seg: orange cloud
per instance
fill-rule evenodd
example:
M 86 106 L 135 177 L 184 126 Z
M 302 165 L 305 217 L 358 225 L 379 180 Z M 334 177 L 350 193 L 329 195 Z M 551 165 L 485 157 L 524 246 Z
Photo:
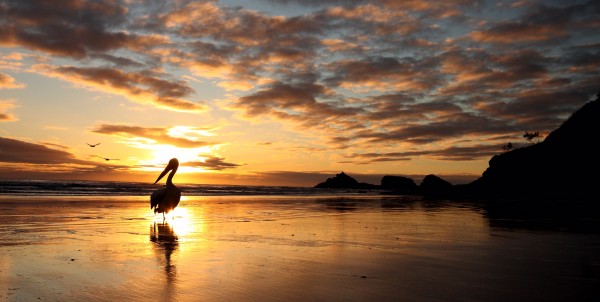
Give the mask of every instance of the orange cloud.
M 177 111 L 192 112 L 204 112 L 207 108 L 204 104 L 188 101 L 180 98 L 190 94 L 194 91 L 183 82 L 166 80 L 145 73 L 127 72 L 119 69 L 88 67 L 76 67 L 72 66 L 58 67 L 47 65 L 35 65 L 33 68 L 35 71 L 45 75 L 58 78 L 72 83 L 76 85 L 80 85 L 123 96 L 134 102 L 147 105 L 152 105 L 159 108 Z
M 553 25 L 541 25 L 519 24 L 504 24 L 485 31 L 475 31 L 469 34 L 470 38 L 475 41 L 480 42 L 496 43 L 509 44 L 517 42 L 541 42 L 559 38 L 563 38 L 568 35 L 561 27 Z
M 218 144 L 201 140 L 188 138 L 190 137 L 189 132 L 187 137 L 174 136 L 172 129 L 155 127 L 151 128 L 122 124 L 101 124 L 92 129 L 92 132 L 102 134 L 113 135 L 126 138 L 151 140 L 157 144 L 167 144 L 182 148 L 196 148 Z M 194 129 L 193 127 L 188 130 L 205 130 L 203 129 Z
M 0 100 L 0 122 L 13 122 L 18 120 L 18 118 L 12 114 L 8 113 L 9 110 L 15 107 L 15 105 L 13 101 L 7 100 Z
M 7 89 L 24 88 L 25 86 L 24 84 L 17 82 L 14 78 L 9 75 L 0 72 L 0 89 Z

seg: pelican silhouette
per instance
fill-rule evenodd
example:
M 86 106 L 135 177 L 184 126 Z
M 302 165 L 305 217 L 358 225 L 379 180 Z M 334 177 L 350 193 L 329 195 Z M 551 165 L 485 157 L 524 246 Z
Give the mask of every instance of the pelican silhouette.
M 181 195 L 181 191 L 173 184 L 172 180 L 178 168 L 179 164 L 178 160 L 176 158 L 172 158 L 166 167 L 163 171 L 158 177 L 154 184 L 156 184 L 167 172 L 171 171 L 166 181 L 166 185 L 160 188 L 153 192 L 150 198 L 150 208 L 154 209 L 154 213 L 163 213 L 163 221 L 165 218 L 165 214 L 167 214 L 174 209 L 178 204 L 180 200 Z
M 94 146 L 100 145 L 100 143 L 94 144 L 85 143 L 91 147 L 96 147 Z

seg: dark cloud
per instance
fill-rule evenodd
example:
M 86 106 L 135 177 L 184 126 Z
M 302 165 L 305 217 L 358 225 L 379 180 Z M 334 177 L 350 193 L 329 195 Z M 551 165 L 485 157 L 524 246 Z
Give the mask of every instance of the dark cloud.
M 0 162 L 9 163 L 42 164 L 92 164 L 92 162 L 76 159 L 73 154 L 65 151 L 49 148 L 45 145 L 26 142 L 14 139 L 0 137 Z
M 333 0 L 329 1 L 313 0 L 264 0 L 262 1 L 275 4 L 286 5 L 290 5 L 292 4 L 302 6 L 308 5 L 309 6 L 314 6 L 318 7 L 327 6 L 353 6 L 364 3 L 369 2 L 365 0 Z
M 234 168 L 235 168 L 241 165 L 238 164 L 226 162 L 225 163 L 225 159 L 220 157 L 214 156 L 212 156 L 207 158 L 202 162 L 203 161 L 193 162 L 189 162 L 185 163 L 186 166 L 199 167 L 210 170 L 222 170 Z
M 366 138 L 368 142 L 374 143 L 397 142 L 410 142 L 414 144 L 419 144 L 430 143 L 452 138 L 457 138 L 469 135 L 489 135 L 507 132 L 508 131 L 513 132 L 514 130 L 512 126 L 500 121 L 483 116 L 479 116 L 467 113 L 458 113 L 441 117 L 435 120 L 425 124 L 418 124 L 420 123 L 402 125 L 384 132 L 367 132 L 359 134 L 359 138 Z
M 54 54 L 79 58 L 85 57 L 89 52 L 100 52 L 114 50 L 125 46 L 136 38 L 123 30 L 113 30 L 126 22 L 127 8 L 119 1 L 104 2 L 69 0 L 61 1 L 59 5 L 51 1 L 26 1 L 11 1 L 0 6 L 0 13 L 3 17 L 0 21 L 0 44 L 25 46 Z
M 436 68 L 437 64 L 433 61 L 425 59 L 419 60 L 412 58 L 405 58 L 399 59 L 391 57 L 374 57 L 361 60 L 347 60 L 332 63 L 329 68 L 335 75 L 324 80 L 326 84 L 333 86 L 339 86 L 358 89 L 365 87 L 377 90 L 395 90 L 399 91 L 406 90 L 431 90 L 443 81 L 433 72 Z
M 54 70 L 61 73 L 77 75 L 87 80 L 94 82 L 109 82 L 108 86 L 125 89 L 135 94 L 145 90 L 150 90 L 157 91 L 157 95 L 161 97 L 182 97 L 190 94 L 193 90 L 181 82 L 167 81 L 151 76 L 139 73 L 126 73 L 118 69 L 100 68 L 59 67 Z
M 347 158 L 349 162 L 368 164 L 376 162 L 395 161 L 405 161 L 417 156 L 423 156 L 432 159 L 448 161 L 466 161 L 489 158 L 502 152 L 501 145 L 478 144 L 480 145 L 464 146 L 453 146 L 441 149 L 431 150 L 412 150 L 397 152 L 392 152 L 380 153 L 374 152 L 353 154 Z
M 46 144 L 32 143 L 9 138 L 0 137 L 0 171 L 0 175 L 17 179 L 76 179 L 117 180 L 116 175 L 126 173 L 131 173 L 129 166 L 110 164 L 105 163 L 104 160 L 96 161 L 91 161 L 78 159 L 71 153 L 67 151 L 65 146 L 53 144 Z M 119 179 L 128 179 L 123 177 Z
M 600 43 L 595 43 L 593 44 L 587 44 L 579 45 L 572 47 L 565 51 L 565 55 L 560 58 L 560 62 L 566 66 L 569 66 L 570 70 L 575 73 L 582 72 L 599 75 L 598 69 L 600 71 Z
M 585 93 L 578 89 L 570 90 L 562 90 L 554 92 L 550 92 L 543 90 L 534 89 L 517 93 L 518 102 L 496 103 L 492 103 L 488 106 L 482 109 L 488 114 L 517 121 L 521 121 L 523 125 L 534 125 L 545 130 L 556 128 L 569 116 L 581 106 L 581 100 L 590 100 L 592 95 Z
M 522 42 L 537 43 L 549 43 L 563 41 L 571 36 L 573 31 L 581 30 L 583 28 L 598 28 L 600 25 L 597 21 L 600 16 L 600 6 L 597 1 L 593 1 L 581 2 L 567 2 L 568 4 L 553 6 L 544 4 L 532 5 L 528 7 L 529 9 L 519 18 L 492 23 L 488 28 L 482 31 L 475 31 L 471 33 L 470 37 L 476 41 L 506 44 L 510 44 Z
M 238 99 L 235 105 L 237 108 L 245 110 L 247 116 L 271 116 L 275 118 L 294 122 L 305 128 L 312 128 L 316 126 L 325 127 L 344 124 L 349 119 L 360 113 L 363 109 L 338 103 L 329 99 L 329 91 L 324 86 L 312 83 L 305 83 L 289 84 L 277 82 L 253 94 Z M 325 121 L 330 124 L 323 123 Z

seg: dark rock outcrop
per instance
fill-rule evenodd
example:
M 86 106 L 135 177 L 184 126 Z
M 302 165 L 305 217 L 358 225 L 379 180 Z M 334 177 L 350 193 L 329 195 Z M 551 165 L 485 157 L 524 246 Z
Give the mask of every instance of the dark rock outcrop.
M 454 186 L 448 182 L 434 175 L 427 175 L 419 186 L 416 193 L 428 197 L 448 198 L 461 197 L 494 200 L 542 200 L 597 201 L 599 193 L 597 175 L 600 171 L 600 145 L 595 134 L 600 128 L 600 93 L 597 99 L 586 104 L 567 119 L 560 127 L 549 134 L 543 142 L 512 150 L 492 157 L 489 162 L 489 166 L 478 179 L 468 184 Z M 343 172 L 314 187 L 318 188 L 381 189 L 410 191 L 415 183 L 410 178 L 387 176 L 382 179 L 381 186 L 358 182 Z
M 323 188 L 346 189 L 375 189 L 379 187 L 372 184 L 364 183 L 360 183 L 353 178 L 349 176 L 343 172 L 342 172 L 333 177 L 328 179 L 324 182 L 317 184 L 314 188 Z
M 597 178 L 600 166 L 600 145 L 596 140 L 595 134 L 600 128 L 600 97 L 594 101 L 589 102 L 576 112 L 557 129 L 549 134 L 544 141 L 530 146 L 513 150 L 493 157 L 489 162 L 489 167 L 485 170 L 480 178 L 465 186 L 461 186 L 461 194 L 489 199 L 553 199 L 586 200 L 595 199 L 599 192 Z
M 418 192 L 419 188 L 413 179 L 407 177 L 397 176 L 392 176 L 386 175 L 381 179 L 381 183 L 380 187 L 381 189 L 390 190 L 397 194 L 414 194 Z
M 453 192 L 453 185 L 445 180 L 437 176 L 430 174 L 425 177 L 419 186 L 420 191 L 421 195 L 428 197 L 450 197 Z

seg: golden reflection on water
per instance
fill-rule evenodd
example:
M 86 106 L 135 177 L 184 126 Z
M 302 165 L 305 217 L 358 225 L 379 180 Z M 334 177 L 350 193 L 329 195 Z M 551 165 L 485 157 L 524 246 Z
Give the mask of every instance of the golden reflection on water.
M 174 291 L 174 285 L 176 282 L 177 272 L 177 268 L 172 259 L 172 254 L 177 251 L 179 245 L 178 238 L 171 225 L 167 222 L 155 222 L 150 228 L 150 240 L 154 245 L 154 250 L 158 258 L 159 263 L 164 266 L 165 280 L 165 286 L 163 293 L 167 297 L 171 296 Z
M 179 236 L 184 237 L 196 231 L 197 224 L 199 224 L 201 220 L 196 219 L 191 211 L 184 207 L 178 207 L 166 215 L 164 221 L 169 224 L 173 231 L 175 233 Z M 160 219 L 162 220 L 162 216 Z
M 182 257 L 179 253 L 186 241 L 186 237 L 190 237 L 193 233 L 202 228 L 201 218 L 195 216 L 193 211 L 185 207 L 178 207 L 163 217 L 162 215 L 155 215 L 151 225 L 149 233 L 153 251 L 157 257 L 158 264 L 164 268 L 165 287 L 162 292 L 165 297 L 170 297 L 175 290 L 177 282 L 177 270 L 179 262 L 178 259 Z

